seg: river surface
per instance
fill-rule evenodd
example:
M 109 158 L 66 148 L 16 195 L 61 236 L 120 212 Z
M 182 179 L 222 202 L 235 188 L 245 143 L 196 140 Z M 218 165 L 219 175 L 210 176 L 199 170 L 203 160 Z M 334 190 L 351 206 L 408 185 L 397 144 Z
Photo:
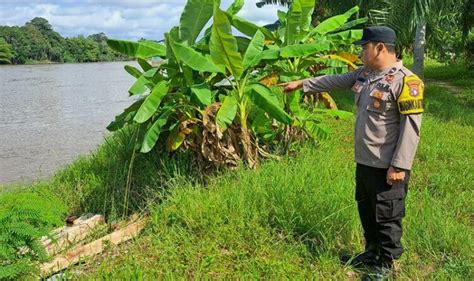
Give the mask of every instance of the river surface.
M 0 66 L 0 192 L 3 185 L 21 182 L 31 182 L 51 176 L 54 172 L 70 163 L 80 155 L 88 154 L 102 143 L 107 132 L 106 127 L 132 100 L 128 96 L 127 91 L 135 79 L 124 71 L 125 62 L 114 62 L 112 63 L 66 64 L 19 66 Z

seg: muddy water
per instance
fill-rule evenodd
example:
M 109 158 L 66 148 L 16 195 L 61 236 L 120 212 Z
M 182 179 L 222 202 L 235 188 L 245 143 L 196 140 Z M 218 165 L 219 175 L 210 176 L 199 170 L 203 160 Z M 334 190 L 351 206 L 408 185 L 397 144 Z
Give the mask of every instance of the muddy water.
M 103 142 L 107 124 L 132 101 L 127 94 L 127 90 L 135 79 L 123 70 L 124 62 L 106 63 L 19 66 L 0 66 L 0 192 L 3 185 L 20 182 L 30 182 L 50 176 L 57 170 L 71 162 L 80 155 L 89 153 Z

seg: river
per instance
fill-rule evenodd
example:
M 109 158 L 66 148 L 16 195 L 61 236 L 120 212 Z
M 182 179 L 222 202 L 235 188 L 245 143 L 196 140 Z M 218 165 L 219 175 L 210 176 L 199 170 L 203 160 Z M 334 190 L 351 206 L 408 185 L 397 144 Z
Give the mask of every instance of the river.
M 88 154 L 103 142 L 107 124 L 132 101 L 126 92 L 135 79 L 123 70 L 124 62 L 107 63 L 37 65 L 19 66 L 0 66 L 0 186 L 14 183 L 31 182 L 51 176 L 54 172 L 70 163 L 80 155 Z

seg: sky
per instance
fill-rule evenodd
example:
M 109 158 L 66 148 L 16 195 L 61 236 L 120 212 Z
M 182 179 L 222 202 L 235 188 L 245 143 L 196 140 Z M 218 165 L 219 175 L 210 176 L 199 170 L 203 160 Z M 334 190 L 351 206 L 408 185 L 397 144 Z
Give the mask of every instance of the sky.
M 22 26 L 35 17 L 42 17 L 48 20 L 52 27 L 64 37 L 72 37 L 80 35 L 86 36 L 97 33 L 103 32 L 110 38 L 136 40 L 143 38 L 155 40 L 163 40 L 163 34 L 173 26 L 178 25 L 180 16 L 187 0 L 42 0 L 0 0 L 0 25 L 15 26 Z M 271 5 L 258 9 L 255 4 L 259 0 L 246 0 L 243 8 L 237 15 L 259 25 L 263 25 L 275 22 L 277 18 L 277 9 L 286 10 L 283 6 Z M 221 9 L 225 10 L 234 1 L 230 0 L 221 0 Z

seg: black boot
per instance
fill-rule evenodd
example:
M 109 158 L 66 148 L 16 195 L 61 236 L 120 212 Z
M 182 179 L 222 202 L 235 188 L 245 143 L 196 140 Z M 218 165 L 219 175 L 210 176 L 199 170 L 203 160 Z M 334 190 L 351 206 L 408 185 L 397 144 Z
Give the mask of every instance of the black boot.
M 378 261 L 378 252 L 376 247 L 374 246 L 367 246 L 365 251 L 361 253 L 354 255 L 345 255 L 341 256 L 340 261 L 345 265 L 350 265 L 356 267 L 360 267 L 373 266 L 377 265 Z
M 387 280 L 392 280 L 394 276 L 393 277 L 394 267 L 393 262 L 392 260 L 388 260 L 380 259 L 376 264 L 375 266 L 371 267 L 371 269 L 369 273 L 363 275 L 361 279 L 362 280 L 374 280 L 378 281 Z

